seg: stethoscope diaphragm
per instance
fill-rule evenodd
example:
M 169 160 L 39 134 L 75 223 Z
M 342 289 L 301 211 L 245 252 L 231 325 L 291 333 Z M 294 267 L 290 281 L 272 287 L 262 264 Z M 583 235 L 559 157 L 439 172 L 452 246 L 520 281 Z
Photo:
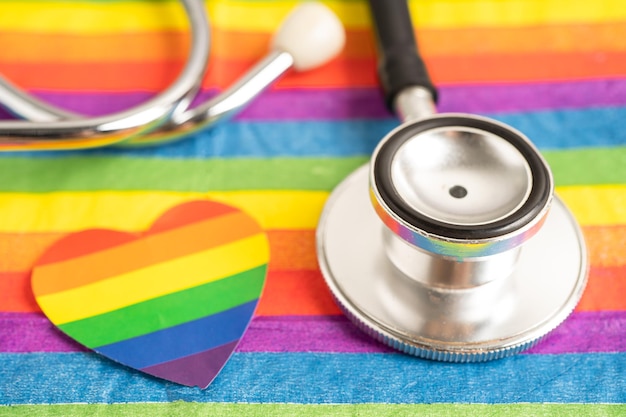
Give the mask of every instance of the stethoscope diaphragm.
M 380 341 L 407 353 L 430 359 L 458 362 L 473 362 L 502 358 L 530 347 L 559 324 L 571 313 L 578 302 L 586 285 L 587 264 L 583 237 L 573 217 L 558 197 L 553 198 L 551 208 L 540 230 L 520 247 L 495 255 L 464 259 L 438 255 L 411 245 L 382 223 L 370 200 L 369 185 L 370 165 L 360 168 L 343 181 L 332 193 L 324 209 L 317 231 L 318 257 L 325 281 L 344 312 L 360 328 Z
M 317 231 L 318 258 L 325 281 L 344 312 L 364 331 L 396 349 L 425 358 L 457 362 L 483 361 L 505 357 L 530 347 L 558 325 L 575 309 L 587 282 L 587 257 L 583 236 L 573 216 L 555 194 L 552 174 L 542 155 L 522 133 L 493 119 L 465 114 L 434 114 L 434 90 L 416 47 L 406 1 L 370 0 L 381 53 L 379 72 L 388 102 L 405 122 L 380 141 L 369 164 L 358 169 L 334 190 L 324 208 Z

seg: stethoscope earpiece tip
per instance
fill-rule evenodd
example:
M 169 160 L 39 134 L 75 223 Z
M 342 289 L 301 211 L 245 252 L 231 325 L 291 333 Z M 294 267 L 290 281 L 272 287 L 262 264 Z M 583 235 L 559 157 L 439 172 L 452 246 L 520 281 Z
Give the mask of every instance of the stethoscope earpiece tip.
M 326 6 L 321 3 L 305 2 L 296 7 L 287 17 L 274 36 L 271 47 L 275 50 L 289 52 L 293 57 L 295 70 L 302 71 L 315 68 L 334 58 L 344 48 L 346 37 L 345 32 L 342 24 L 338 17 Z

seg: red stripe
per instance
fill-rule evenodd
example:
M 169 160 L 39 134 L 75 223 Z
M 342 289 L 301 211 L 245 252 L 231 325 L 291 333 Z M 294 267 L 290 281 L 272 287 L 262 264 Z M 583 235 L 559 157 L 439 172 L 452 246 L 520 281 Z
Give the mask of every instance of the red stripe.
M 590 269 L 588 285 L 579 304 L 575 311 L 613 311 L 626 310 L 626 265 L 616 267 L 595 267 L 593 265 Z
M 436 84 L 456 84 L 546 81 L 562 81 L 623 76 L 626 72 L 626 52 L 610 52 L 504 54 L 460 56 L 435 56 L 426 59 Z M 151 62 L 21 63 L 4 63 L 1 68 L 4 76 L 23 88 L 43 90 L 96 91 L 160 91 L 172 82 L 182 67 L 182 61 Z M 291 73 L 280 81 L 276 88 L 325 88 L 372 87 L 377 85 L 374 58 L 350 59 L 340 58 L 318 69 L 302 73 Z M 203 88 L 225 88 L 255 63 L 248 60 L 236 60 L 216 59 L 211 62 L 208 74 L 203 84 Z
M 323 279 L 319 270 L 309 271 L 278 271 L 269 269 L 264 290 L 255 314 L 259 316 L 294 315 L 326 315 L 341 314 L 341 311 L 333 299 Z
M 34 297 L 30 284 L 30 272 L 0 272 L 0 312 L 39 312 L 41 311 Z
M 259 304 L 256 314 L 261 316 L 288 315 L 327 315 L 340 314 L 340 311 L 333 299 L 323 279 L 319 270 L 277 270 L 270 267 L 264 291 Z M 581 311 L 615 311 L 626 310 L 626 265 L 616 267 L 592 267 L 590 271 L 589 283 L 581 301 L 576 310 Z M 0 276 L 0 312 L 40 312 L 30 289 L 30 274 L 26 272 L 2 272 Z

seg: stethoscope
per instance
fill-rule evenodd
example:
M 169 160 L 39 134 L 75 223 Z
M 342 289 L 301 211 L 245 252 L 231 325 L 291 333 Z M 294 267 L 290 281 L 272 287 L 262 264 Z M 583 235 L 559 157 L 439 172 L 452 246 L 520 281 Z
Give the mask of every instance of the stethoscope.
M 571 213 L 554 193 L 553 177 L 548 165 L 534 145 L 519 131 L 492 119 L 466 114 L 434 114 L 437 92 L 418 53 L 406 0 L 369 0 L 379 48 L 379 77 L 389 105 L 404 122 L 382 139 L 374 151 L 370 162 L 347 177 L 332 193 L 324 208 L 317 232 L 318 258 L 325 280 L 340 306 L 358 327 L 379 340 L 399 350 L 425 358 L 457 362 L 473 362 L 502 358 L 530 347 L 572 313 L 586 285 L 587 259 L 583 236 Z
M 125 111 L 101 117 L 88 118 L 54 107 L 35 98 L 0 77 L 0 104 L 25 121 L 0 121 L 0 151 L 92 148 L 113 145 L 127 145 L 134 146 L 158 144 L 180 138 L 195 131 L 209 127 L 218 122 L 234 115 L 285 73 L 292 68 L 303 71 L 322 65 L 340 52 L 345 42 L 345 36 L 342 24 L 331 10 L 319 3 L 303 3 L 292 12 L 274 35 L 270 52 L 230 87 L 218 95 L 193 108 L 189 107 L 201 84 L 209 57 L 210 31 L 202 0 L 181 0 L 190 23 L 191 43 L 188 59 L 179 76 L 168 88 L 147 102 Z

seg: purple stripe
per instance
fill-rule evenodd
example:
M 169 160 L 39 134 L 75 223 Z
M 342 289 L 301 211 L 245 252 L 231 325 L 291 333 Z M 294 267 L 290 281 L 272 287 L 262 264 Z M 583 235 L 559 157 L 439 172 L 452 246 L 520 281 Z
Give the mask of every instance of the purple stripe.
M 238 342 L 234 341 L 208 350 L 160 364 L 141 369 L 144 372 L 163 379 L 189 386 L 197 386 L 204 389 L 208 386 L 221 370 L 231 355 Z
M 626 79 L 615 79 L 554 83 L 512 84 L 493 85 L 449 86 L 440 88 L 439 111 L 460 111 L 474 113 L 510 112 L 543 110 L 559 108 L 580 108 L 596 106 L 626 105 Z M 262 95 L 249 106 L 239 117 L 248 120 L 335 120 L 355 118 L 380 118 L 389 116 L 385 108 L 379 91 L 373 88 L 365 89 L 297 90 L 272 90 Z M 148 99 L 153 94 L 144 92 L 120 93 L 70 93 L 36 92 L 37 96 L 60 107 L 87 115 L 101 115 L 127 109 Z M 203 100 L 214 93 L 204 91 L 196 101 Z M 8 113 L 0 109 L 0 117 L 8 118 Z
M 357 329 L 343 316 L 277 316 L 273 317 L 255 317 L 236 350 L 242 352 L 352 352 L 356 353 L 387 352 L 391 350 L 367 337 Z M 582 312 L 573 314 L 570 318 L 530 351 L 530 353 L 550 354 L 604 352 L 626 352 L 626 311 L 607 312 Z M 72 341 L 53 326 L 42 315 L 33 313 L 0 313 L 0 352 L 69 352 L 83 350 L 78 344 Z
M 0 352 L 65 352 L 86 351 L 88 350 L 68 337 L 55 326 L 41 313 L 0 313 Z
M 242 352 L 348 352 L 357 353 L 392 352 L 392 349 L 372 339 L 357 328 L 344 316 L 268 316 L 254 318 L 236 350 Z

